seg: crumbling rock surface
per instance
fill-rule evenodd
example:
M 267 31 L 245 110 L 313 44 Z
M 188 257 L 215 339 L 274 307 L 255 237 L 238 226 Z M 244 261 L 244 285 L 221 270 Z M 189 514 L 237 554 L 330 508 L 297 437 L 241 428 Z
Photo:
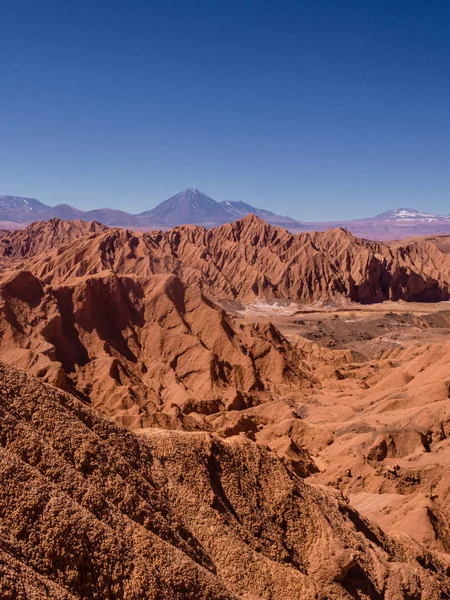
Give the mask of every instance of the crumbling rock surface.
M 392 539 L 358 515 L 338 493 L 309 484 L 292 474 L 277 458 L 250 440 L 237 436 L 222 440 L 211 434 L 144 430 L 138 435 L 117 425 L 68 394 L 0 363 L 0 552 L 0 594 L 2 598 L 158 598 L 203 599 L 260 598 L 276 600 L 324 598 L 445 598 L 450 592 L 445 564 L 436 556 L 422 551 L 416 544 Z

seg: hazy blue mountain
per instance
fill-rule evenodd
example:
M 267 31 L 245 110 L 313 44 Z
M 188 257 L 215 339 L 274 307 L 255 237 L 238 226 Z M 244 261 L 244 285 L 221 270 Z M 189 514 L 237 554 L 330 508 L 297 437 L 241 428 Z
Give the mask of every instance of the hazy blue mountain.
M 184 224 L 194 224 L 211 226 L 235 220 L 237 218 L 235 213 L 206 195 L 195 188 L 189 188 L 179 193 L 158 205 L 154 208 L 138 215 L 143 222 L 166 226 L 172 226 Z
M 410 208 L 399 208 L 390 210 L 374 216 L 352 220 L 309 222 L 297 221 L 287 216 L 281 216 L 266 209 L 261 209 L 242 201 L 224 201 L 218 202 L 195 188 L 188 188 L 157 205 L 153 208 L 136 215 L 118 209 L 104 208 L 83 211 L 66 204 L 61 204 L 51 207 L 35 199 L 16 196 L 0 196 L 0 227 L 7 229 L 16 228 L 31 222 L 53 218 L 68 220 L 80 219 L 86 221 L 94 220 L 109 226 L 149 229 L 156 228 L 164 229 L 185 224 L 203 225 L 208 228 L 234 221 L 252 213 L 271 224 L 283 227 L 295 233 L 302 231 L 323 230 L 336 227 L 343 227 L 360 237 L 376 240 L 390 240 L 423 235 L 450 234 L 450 216 L 441 215 L 425 212 Z
M 26 223 L 47 218 L 48 211 L 52 208 L 35 199 L 17 196 L 0 196 L 0 221 L 9 221 L 21 223 Z

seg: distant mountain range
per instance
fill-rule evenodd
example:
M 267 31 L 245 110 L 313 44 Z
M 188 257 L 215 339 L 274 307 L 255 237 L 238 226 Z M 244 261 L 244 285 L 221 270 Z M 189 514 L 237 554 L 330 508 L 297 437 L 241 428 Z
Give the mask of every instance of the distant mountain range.
M 450 234 L 450 216 L 422 212 L 409 208 L 400 208 L 388 211 L 372 217 L 354 220 L 314 222 L 300 221 L 255 207 L 242 201 L 227 201 L 217 202 L 195 188 L 189 188 L 168 199 L 151 209 L 138 214 L 131 214 L 122 210 L 103 208 L 83 211 L 66 204 L 50 206 L 35 199 L 16 196 L 0 196 L 0 229 L 16 229 L 32 222 L 56 218 L 70 220 L 97 221 L 109 226 L 125 227 L 137 229 L 163 229 L 186 224 L 202 225 L 208 228 L 232 222 L 249 214 L 255 214 L 272 225 L 284 227 L 292 232 L 309 231 L 315 230 L 320 231 L 335 227 L 343 227 L 360 237 L 377 240 L 388 240 L 423 235 Z

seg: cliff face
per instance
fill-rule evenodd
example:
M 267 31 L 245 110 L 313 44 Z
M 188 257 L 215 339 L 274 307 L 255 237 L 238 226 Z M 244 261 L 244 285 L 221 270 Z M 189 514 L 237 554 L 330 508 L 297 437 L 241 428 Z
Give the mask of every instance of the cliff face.
M 303 399 L 316 381 L 315 365 L 269 324 L 237 323 L 214 303 L 211 298 L 253 299 L 255 295 L 306 301 L 338 296 L 367 302 L 392 297 L 433 299 L 447 296 L 446 257 L 432 242 L 409 242 L 404 245 L 389 246 L 359 240 L 343 230 L 293 236 L 252 216 L 210 231 L 196 227 L 179 228 L 164 233 L 134 234 L 126 230 L 108 229 L 95 223 L 70 223 L 56 220 L 33 224 L 29 228 L 9 235 L 2 247 L 6 266 L 0 274 L 0 357 L 89 402 L 108 415 L 132 427 L 162 426 L 171 428 L 224 430 L 229 433 L 243 431 L 254 437 L 269 424 L 263 418 L 257 425 L 239 413 L 275 400 L 294 402 Z M 313 468 L 297 446 L 277 451 L 284 456 L 292 452 L 301 472 Z

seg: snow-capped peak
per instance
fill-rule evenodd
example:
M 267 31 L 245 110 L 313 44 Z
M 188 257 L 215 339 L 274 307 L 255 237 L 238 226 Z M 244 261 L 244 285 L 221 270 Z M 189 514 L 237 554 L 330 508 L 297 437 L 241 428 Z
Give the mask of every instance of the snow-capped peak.
M 434 213 L 422 212 L 418 210 L 409 208 L 397 208 L 378 215 L 375 219 L 379 220 L 399 222 L 400 223 L 423 222 L 433 222 L 443 220 L 450 220 L 450 217 L 437 214 Z

